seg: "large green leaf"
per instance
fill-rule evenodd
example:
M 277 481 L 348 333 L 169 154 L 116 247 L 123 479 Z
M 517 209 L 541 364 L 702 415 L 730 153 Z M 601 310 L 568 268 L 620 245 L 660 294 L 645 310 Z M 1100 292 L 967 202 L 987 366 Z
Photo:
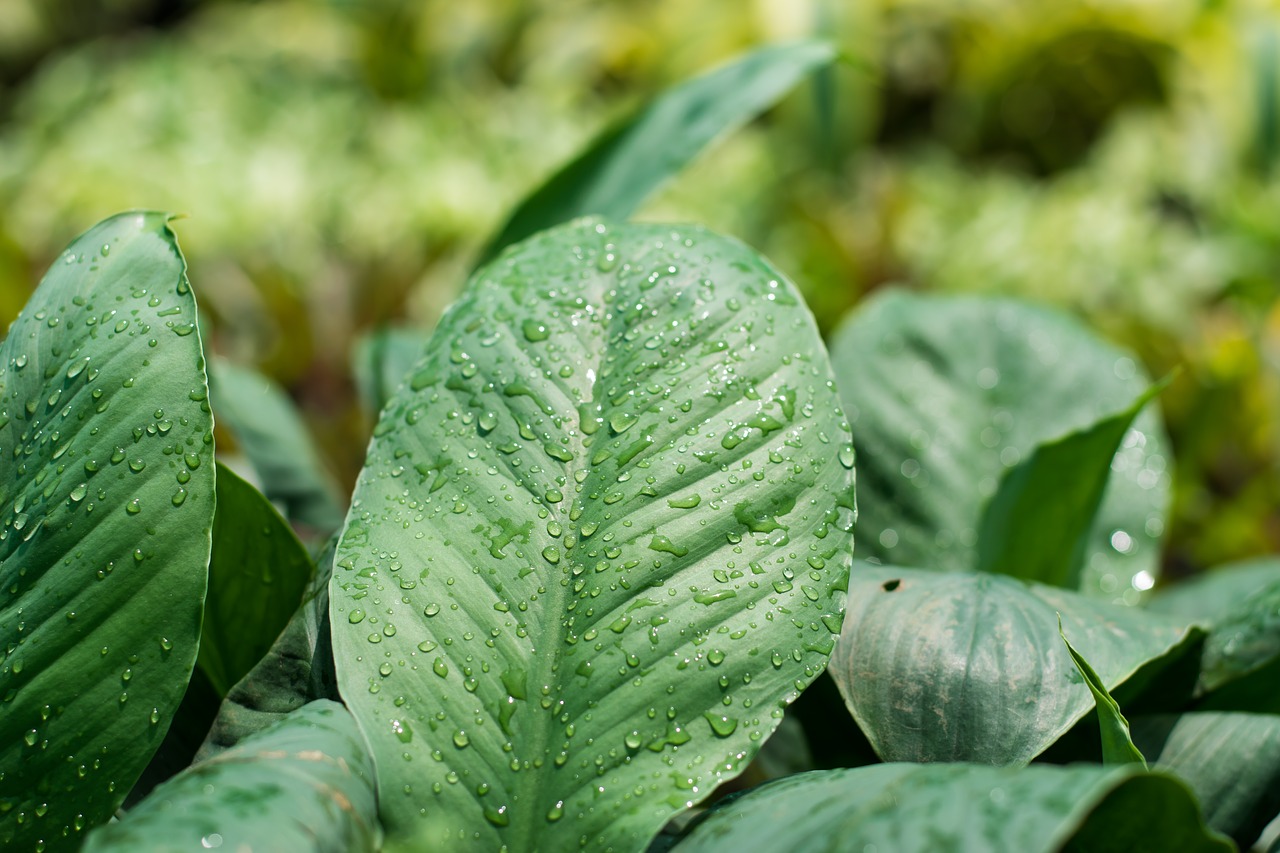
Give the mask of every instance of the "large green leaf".
M 220 426 L 229 429 L 239 451 L 245 456 L 258 476 L 262 491 L 271 501 L 278 503 L 291 521 L 298 522 L 325 536 L 336 530 L 344 518 L 337 490 L 302 419 L 284 391 L 268 378 L 252 370 L 221 359 L 211 361 L 211 383 L 214 403 Z
M 643 200 L 718 137 L 741 126 L 770 107 L 815 70 L 831 64 L 837 55 L 833 46 L 816 40 L 763 47 L 737 60 L 670 89 L 633 116 L 605 132 L 516 208 L 504 226 L 481 254 L 480 263 L 490 260 L 506 247 L 540 230 L 583 216 L 592 214 L 625 220 Z
M 217 509 L 214 522 L 212 554 L 198 662 L 221 697 L 263 657 L 299 606 L 312 571 L 312 560 L 284 519 L 256 489 L 224 466 L 219 465 L 217 477 Z
M 721 853 L 738 850 L 785 850 L 794 853 L 821 853 L 841 851 L 890 851 L 1050 853 L 1057 851 L 1184 851 L 1188 853 L 1229 853 L 1232 846 L 1205 829 L 1191 794 L 1173 777 L 1142 771 L 1133 765 L 1110 768 L 1093 765 L 994 768 L 966 765 L 889 764 L 807 773 L 772 782 L 714 810 L 674 849 L 679 853 Z
M 1207 694 L 1201 701 L 1200 707 L 1207 710 L 1237 710 L 1280 714 L 1280 580 L 1276 580 L 1247 596 L 1224 616 L 1215 622 L 1206 642 L 1202 657 L 1198 693 Z
M 1280 582 L 1280 558 L 1264 557 L 1216 567 L 1168 587 L 1160 587 L 1147 603 L 1150 610 L 1184 617 L 1189 620 L 1201 620 L 1212 623 L 1225 618 L 1247 597 L 1274 582 Z
M 245 738 L 272 725 L 309 702 L 318 699 L 339 699 L 334 673 L 328 615 L 328 586 L 331 577 L 336 534 L 317 561 L 314 573 L 299 606 L 282 632 L 262 658 L 226 695 L 195 758 L 202 760 L 233 746 Z
M 1019 764 L 1034 758 L 1092 709 L 1094 703 L 1058 633 L 1057 616 L 1109 691 L 1135 673 L 1142 665 L 1173 650 L 1178 653 L 1201 634 L 1178 620 L 1097 601 L 1081 594 L 997 575 L 858 565 L 852 576 L 844 629 L 830 668 L 847 704 L 878 754 L 886 761 L 965 761 L 992 764 Z
M 0 842 L 19 849 L 75 847 L 80 831 L 105 819 L 117 808 L 163 738 L 196 659 L 214 508 L 212 425 L 194 302 L 181 254 L 163 213 L 129 213 L 102 222 L 73 242 L 45 277 L 0 348 L 0 620 Z
M 983 516 L 1010 468 L 1032 457 L 1041 445 L 1089 428 L 1129 407 L 1149 384 L 1132 358 L 1067 317 L 1006 298 L 925 296 L 891 292 L 867 302 L 836 333 L 831 352 L 860 458 L 859 554 L 886 563 L 962 570 L 978 567 Z M 1169 496 L 1168 453 L 1155 410 L 1139 413 L 1110 466 L 1113 473 L 1084 548 L 1080 590 L 1117 601 L 1133 602 L 1158 574 L 1159 541 Z
M 340 853 L 378 850 L 380 837 L 376 808 L 373 760 L 351 715 L 339 703 L 318 699 L 234 747 L 194 766 L 161 786 L 121 820 L 99 828 L 89 835 L 83 849 L 88 853 L 111 851 L 189 851 L 202 849 L 305 851 Z
M 1280 813 L 1280 716 L 1267 714 L 1223 713 L 1208 712 L 1134 718 L 1133 736 L 1156 766 L 1181 776 L 1197 796 L 1210 826 L 1234 839 L 1242 849 L 1248 849 L 1270 821 Z
M 379 421 L 338 552 L 331 592 L 334 649 L 340 688 L 373 746 L 391 848 L 640 850 L 666 819 L 742 769 L 800 690 L 823 670 L 839 627 L 850 561 L 853 451 L 814 322 L 792 285 L 744 246 L 696 227 L 614 226 L 585 222 L 547 232 L 515 248 L 476 277 L 434 334 L 426 357 Z

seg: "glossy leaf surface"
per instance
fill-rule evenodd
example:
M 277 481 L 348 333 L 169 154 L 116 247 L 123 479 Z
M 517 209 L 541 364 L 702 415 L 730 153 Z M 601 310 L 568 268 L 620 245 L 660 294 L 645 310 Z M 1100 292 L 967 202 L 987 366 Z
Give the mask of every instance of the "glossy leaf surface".
M 1207 695 L 1201 703 L 1203 709 L 1249 711 L 1280 714 L 1280 579 L 1247 596 L 1214 624 L 1204 647 L 1198 691 Z
M 214 521 L 212 554 L 198 662 L 220 697 L 253 668 L 272 645 L 298 607 L 311 574 L 312 560 L 287 523 L 261 493 L 227 468 L 219 464 L 217 476 L 217 508 Z
M 631 118 L 605 132 L 517 207 L 480 259 L 484 263 L 507 246 L 541 230 L 589 214 L 625 220 L 643 200 L 718 137 L 741 126 L 769 108 L 814 71 L 830 65 L 837 55 L 833 45 L 813 41 L 767 46 L 668 90 Z
M 1159 588 L 1147 603 L 1147 607 L 1154 611 L 1180 616 L 1190 620 L 1203 620 L 1211 623 L 1226 618 L 1247 597 L 1274 582 L 1280 582 L 1280 558 L 1264 557 L 1215 567 L 1171 586 Z
M 1112 690 L 1145 664 L 1199 637 L 1198 629 L 1186 629 L 1181 621 L 1113 605 L 1059 588 L 1026 583 L 1003 575 L 956 573 L 858 564 L 853 571 L 844 630 L 830 668 L 846 702 L 879 756 L 886 761 L 964 761 L 991 764 L 1021 764 L 1033 759 L 1089 711 L 1094 703 L 1058 633 L 1057 613 L 1068 635 L 1084 650 L 1107 689 Z
M 984 514 L 1005 477 L 1046 443 L 1089 428 L 1129 407 L 1150 385 L 1132 359 L 1066 316 L 1020 302 L 984 297 L 942 297 L 890 292 L 866 302 L 834 335 L 832 352 L 842 397 L 853 427 L 860 460 L 859 555 L 885 563 L 964 570 L 978 567 Z M 1079 589 L 1088 594 L 1132 604 L 1157 576 L 1159 546 L 1170 489 L 1169 456 L 1154 408 L 1140 412 L 1111 464 L 1112 476 L 1085 543 Z
M 129 213 L 104 221 L 73 242 L 47 274 L 0 349 L 0 609 L 0 843 L 19 849 L 73 849 L 82 831 L 112 815 L 159 745 L 189 680 L 197 651 L 214 509 L 212 426 L 196 311 L 181 254 L 163 213 Z
M 583 222 L 545 233 L 514 248 L 476 277 L 433 335 L 427 356 L 380 419 L 339 550 L 331 591 L 334 651 L 341 691 L 374 746 L 391 848 L 641 850 L 664 821 L 740 771 L 780 720 L 783 706 L 824 668 L 839 627 L 851 556 L 853 452 L 814 321 L 791 284 L 744 246 L 701 229 Z
M 194 766 L 158 788 L 122 819 L 93 831 L 83 849 L 88 853 L 111 851 L 274 850 L 307 853 L 358 853 L 377 850 L 380 834 L 377 819 L 373 761 L 351 715 L 338 703 L 319 699 L 234 747 Z
M 1135 718 L 1133 728 L 1133 737 L 1157 767 L 1181 776 L 1197 796 L 1210 826 L 1234 839 L 1242 849 L 1248 849 L 1270 821 L 1280 813 L 1280 715 L 1263 714 L 1198 712 L 1194 713 Z
M 836 853 L 840 851 L 1008 851 L 1012 853 L 1051 853 L 1080 850 L 1169 850 L 1228 853 L 1232 846 L 1205 830 L 1190 792 L 1174 777 L 1146 773 L 1132 765 L 1110 768 L 1094 765 L 994 768 L 960 764 L 887 764 L 800 774 L 768 784 L 714 810 L 674 849 L 679 853 L 720 853 L 735 850 L 786 850 L 795 853 Z

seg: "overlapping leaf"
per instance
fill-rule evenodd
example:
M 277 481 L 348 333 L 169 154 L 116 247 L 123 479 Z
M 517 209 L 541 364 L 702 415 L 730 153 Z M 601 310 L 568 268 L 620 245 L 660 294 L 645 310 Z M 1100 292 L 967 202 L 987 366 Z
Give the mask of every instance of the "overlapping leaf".
M 793 286 L 745 247 L 700 229 L 580 223 L 548 232 L 513 249 L 476 277 L 432 337 L 427 356 L 380 418 L 339 549 L 331 591 L 333 638 L 340 689 L 373 745 L 391 849 L 641 849 L 667 818 L 739 771 L 780 720 L 783 706 L 823 669 L 839 628 L 849 568 L 853 456 L 821 341 Z
M 0 844 L 18 849 L 74 849 L 85 829 L 111 816 L 158 747 L 187 684 L 197 652 L 214 508 L 212 426 L 195 305 L 175 239 L 162 213 L 130 213 L 106 220 L 74 241 L 49 271 L 0 349 L 0 729 Z

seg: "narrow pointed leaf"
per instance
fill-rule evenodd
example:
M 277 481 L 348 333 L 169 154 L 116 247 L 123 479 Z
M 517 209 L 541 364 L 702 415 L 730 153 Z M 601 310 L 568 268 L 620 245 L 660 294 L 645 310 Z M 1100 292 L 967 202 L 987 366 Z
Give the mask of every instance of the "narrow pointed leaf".
M 328 610 L 328 586 L 332 573 L 336 534 L 317 561 L 314 574 L 304 594 L 302 603 L 293 614 L 284 630 L 261 659 L 227 694 L 196 756 L 197 760 L 205 759 L 235 745 L 245 738 L 270 726 L 314 699 L 339 699 L 333 667 Z
M 1113 456 L 1139 412 L 1168 382 L 1149 388 L 1127 407 L 1083 429 L 1036 446 L 1028 458 L 1008 469 L 983 513 L 978 530 L 976 568 L 980 571 L 1008 574 L 1019 578 L 1075 589 L 1081 585 L 1081 571 L 1090 540 L 1090 533 L 1111 474 Z
M 1139 764 L 1145 769 L 1147 765 L 1144 756 L 1131 739 L 1128 722 L 1121 712 L 1120 707 L 1108 691 L 1105 684 L 1085 658 L 1072 646 L 1062 629 L 1061 618 L 1059 614 L 1059 633 L 1076 667 L 1094 698 L 1100 727 L 1103 764 L 1111 765 L 1134 763 Z
M 802 774 L 773 782 L 713 810 L 675 849 L 676 853 L 717 853 L 734 850 L 786 850 L 795 853 L 834 853 L 838 851 L 983 851 L 1017 853 L 1051 853 L 1080 850 L 1175 850 L 1199 853 L 1230 853 L 1231 845 L 1208 830 L 1201 821 L 1194 798 L 1176 778 L 1127 766 L 1110 768 L 1093 765 L 992 768 L 961 764 L 889 764 Z
M 781 719 L 783 707 L 824 668 L 840 623 L 850 559 L 853 451 L 812 317 L 790 283 L 746 247 L 701 229 L 584 222 L 550 231 L 516 247 L 476 277 L 433 335 L 425 360 L 382 414 L 339 548 L 331 590 L 334 652 L 341 691 L 374 747 L 389 849 L 641 850 L 667 819 L 739 772 Z
M 1130 406 L 1150 384 L 1133 358 L 1064 315 L 1017 301 L 987 297 L 924 296 L 892 291 L 865 303 L 836 331 L 831 354 L 860 458 L 859 555 L 887 564 L 970 570 L 978 566 L 982 547 L 1004 556 L 990 562 L 1013 568 L 1019 555 L 984 537 L 983 514 L 1007 472 L 1033 456 L 1041 445 L 1092 427 Z M 1117 602 L 1134 603 L 1158 575 L 1159 538 L 1170 493 L 1169 454 L 1156 411 L 1150 407 L 1138 414 L 1111 464 L 1111 477 L 1091 527 L 1079 590 Z M 1023 557 L 1030 566 L 1069 555 L 1048 539 L 1054 531 L 1037 528 Z M 988 525 L 1029 510 L 1015 505 L 992 509 Z
M 1179 775 L 1194 792 L 1204 811 L 1207 824 L 1231 838 L 1243 849 L 1249 849 L 1270 821 L 1280 814 L 1280 715 L 1198 712 L 1179 715 L 1168 715 L 1134 718 L 1133 738 L 1153 760 L 1153 767 Z
M 1089 650 L 1102 684 L 1112 691 L 1149 661 L 1186 650 L 1203 634 L 1179 620 L 1101 602 L 1078 593 L 986 573 L 954 573 L 859 564 L 852 575 L 844 630 L 829 668 L 849 708 L 880 757 L 886 761 L 961 761 L 991 764 L 1022 764 L 1034 758 L 1092 709 L 1092 699 L 1055 627 L 1059 612 L 1068 633 Z
M 303 707 L 269 728 L 248 738 L 235 747 L 194 766 L 158 788 L 122 819 L 93 831 L 84 845 L 84 853 L 106 853 L 110 851 L 274 850 L 302 853 L 342 853 L 379 850 L 380 830 L 377 823 L 373 761 L 351 715 L 339 703 L 319 700 Z
M 830 65 L 837 55 L 833 46 L 817 40 L 765 47 L 666 91 L 633 117 L 608 130 L 518 206 L 482 254 L 479 263 L 486 263 L 506 247 L 536 232 L 587 214 L 625 220 L 649 194 L 678 172 L 712 141 L 750 121 L 774 104 L 817 69 Z
M 130 213 L 104 221 L 73 242 L 49 271 L 0 348 L 0 659 L 0 846 L 16 849 L 75 849 L 83 831 L 111 816 L 159 746 L 188 681 L 196 657 L 214 508 L 212 429 L 196 310 L 181 254 L 163 213 Z
M 219 696 L 225 696 L 228 690 L 257 664 L 277 638 L 301 602 L 311 573 L 312 560 L 287 523 L 261 493 L 227 468 L 219 464 L 217 476 L 217 504 L 213 532 L 213 546 L 198 662 Z
M 284 391 L 268 378 L 252 370 L 221 359 L 211 361 L 211 384 L 219 425 L 228 429 L 234 438 L 237 448 L 252 465 L 266 497 L 282 506 L 287 519 L 305 525 L 323 536 L 330 534 L 342 523 L 344 513 L 338 497 L 338 492 L 302 419 Z

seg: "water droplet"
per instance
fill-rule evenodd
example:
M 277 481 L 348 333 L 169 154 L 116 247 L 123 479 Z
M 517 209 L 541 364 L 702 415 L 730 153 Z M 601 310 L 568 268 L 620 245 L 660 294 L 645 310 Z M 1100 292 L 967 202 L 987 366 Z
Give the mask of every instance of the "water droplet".
M 712 712 L 706 712 L 704 715 L 708 722 L 714 734 L 720 737 L 729 737 L 736 729 L 738 724 L 738 720 L 734 718 Z
M 456 747 L 460 749 L 467 747 L 470 742 L 469 737 L 464 730 L 457 730 L 453 735 L 452 740 Z
M 366 614 L 363 610 L 355 609 L 348 614 L 349 623 L 353 624 L 357 624 L 364 620 Z
M 549 332 L 546 326 L 540 322 L 532 319 L 526 319 L 521 326 L 521 330 L 525 338 L 530 342 L 538 342 L 546 340 L 549 336 Z

